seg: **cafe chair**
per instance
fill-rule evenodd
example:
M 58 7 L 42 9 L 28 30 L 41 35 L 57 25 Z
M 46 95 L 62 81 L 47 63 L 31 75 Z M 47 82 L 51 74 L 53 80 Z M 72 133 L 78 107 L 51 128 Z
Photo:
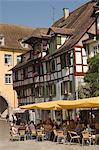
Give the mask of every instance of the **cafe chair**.
M 80 137 L 76 132 L 72 131 L 68 131 L 68 132 L 70 139 L 70 144 L 73 142 L 75 142 L 75 140 L 78 141 L 79 145 L 80 143 Z

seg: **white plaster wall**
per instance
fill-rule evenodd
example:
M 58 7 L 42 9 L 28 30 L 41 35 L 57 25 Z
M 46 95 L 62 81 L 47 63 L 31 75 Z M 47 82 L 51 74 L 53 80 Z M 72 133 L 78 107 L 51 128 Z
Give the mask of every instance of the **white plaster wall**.
M 76 64 L 82 64 L 81 52 L 76 52 Z
M 83 46 L 82 41 L 88 39 L 89 37 L 89 36 L 86 32 L 84 35 L 77 44 L 78 45 Z M 94 23 L 87 32 L 94 34 L 96 34 L 96 23 Z
M 85 74 L 88 70 L 88 66 L 83 66 L 83 71 Z
M 96 34 L 96 23 L 94 23 L 88 31 L 89 33 Z
M 76 65 L 76 72 L 82 72 L 82 65 Z
M 66 39 L 66 36 L 62 36 L 61 39 L 61 44 L 63 45 Z
M 80 41 L 76 44 L 82 46 L 83 46 L 82 41 L 88 39 L 89 37 L 87 33 L 80 39 Z
M 57 57 L 57 64 L 61 63 L 60 62 L 60 57 Z

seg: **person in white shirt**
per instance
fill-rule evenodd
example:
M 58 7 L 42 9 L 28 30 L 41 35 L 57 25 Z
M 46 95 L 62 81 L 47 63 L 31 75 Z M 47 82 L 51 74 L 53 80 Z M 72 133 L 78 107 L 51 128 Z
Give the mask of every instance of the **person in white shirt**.
M 12 129 L 11 127 L 12 131 L 13 134 L 18 134 L 18 129 L 17 129 L 15 124 L 13 124 Z

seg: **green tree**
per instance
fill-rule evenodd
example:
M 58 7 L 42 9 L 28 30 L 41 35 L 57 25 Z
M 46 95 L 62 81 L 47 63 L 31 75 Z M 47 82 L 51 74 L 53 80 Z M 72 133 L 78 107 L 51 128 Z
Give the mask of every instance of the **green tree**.
M 78 94 L 79 98 L 90 97 L 99 96 L 99 52 L 97 55 L 93 57 L 88 60 L 89 64 L 89 69 L 87 73 L 84 78 L 85 85 L 80 86 L 82 85 L 80 85 L 78 89 Z
M 78 90 L 78 98 L 80 99 L 84 98 L 88 98 L 91 97 L 91 89 L 88 83 L 86 83 L 82 85 L 79 83 Z

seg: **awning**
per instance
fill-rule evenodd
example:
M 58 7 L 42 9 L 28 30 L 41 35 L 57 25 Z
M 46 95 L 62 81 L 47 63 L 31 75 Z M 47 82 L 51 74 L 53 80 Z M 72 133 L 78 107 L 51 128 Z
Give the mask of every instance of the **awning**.
M 47 102 L 37 103 L 27 105 L 21 106 L 19 107 L 22 109 L 31 109 L 35 108 L 45 110 L 51 110 L 64 109 L 68 109 L 83 108 L 99 108 L 99 97 L 91 97 L 93 98 L 89 98 L 74 100 L 60 100 Z
M 61 109 L 61 106 L 58 105 L 59 101 L 61 101 L 63 100 L 59 100 L 57 101 L 53 101 L 40 103 L 36 104 L 36 108 L 38 109 L 47 110 L 54 110 Z
M 62 100 L 58 100 L 56 101 L 44 102 L 40 103 L 36 103 L 22 106 L 19 107 L 22 109 L 31 109 L 35 108 L 45 110 L 54 110 L 61 109 L 61 106 L 58 105 L 59 101 L 64 101 Z
M 26 109 L 16 108 L 14 108 L 13 111 L 14 115 L 16 113 L 24 113 Z
M 68 100 L 70 101 L 65 100 L 59 103 L 59 107 L 60 106 L 65 109 L 81 108 L 99 108 L 99 97 L 91 97 L 93 98 L 89 98 L 74 100 Z
M 20 106 L 20 109 L 26 109 L 27 110 L 32 109 L 36 107 L 36 103 L 32 104 L 31 104 Z

